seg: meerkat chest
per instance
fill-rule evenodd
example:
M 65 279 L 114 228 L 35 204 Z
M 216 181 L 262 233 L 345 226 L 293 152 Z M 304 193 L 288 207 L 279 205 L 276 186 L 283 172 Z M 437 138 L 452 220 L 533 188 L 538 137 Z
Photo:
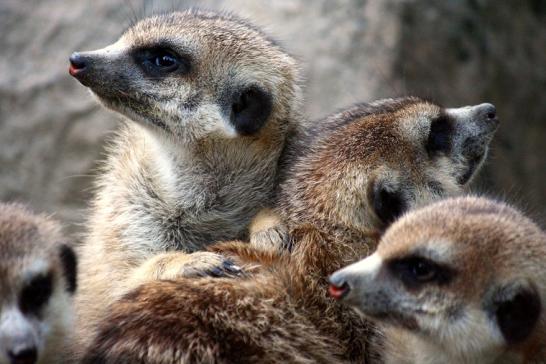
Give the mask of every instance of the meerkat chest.
M 174 151 L 155 142 L 147 141 L 146 145 L 148 149 L 140 155 L 131 150 L 134 154 L 131 163 L 117 161 L 113 164 L 117 167 L 104 177 L 102 195 L 111 201 L 107 203 L 114 209 L 114 219 L 118 219 L 126 240 L 141 247 L 147 251 L 155 251 L 178 249 L 197 250 L 216 241 L 243 238 L 251 218 L 266 204 L 272 193 L 276 174 L 276 165 L 273 160 L 258 160 L 254 158 L 233 160 L 224 156 L 210 156 L 204 159 L 178 152 L 174 158 Z

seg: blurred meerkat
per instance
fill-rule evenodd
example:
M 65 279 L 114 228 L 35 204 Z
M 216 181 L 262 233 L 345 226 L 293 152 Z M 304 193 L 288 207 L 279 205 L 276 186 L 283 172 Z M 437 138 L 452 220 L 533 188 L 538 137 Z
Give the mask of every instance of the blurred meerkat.
M 101 50 L 72 54 L 70 73 L 92 92 L 104 106 L 121 114 L 127 118 L 112 145 L 97 184 L 98 190 L 92 205 L 88 236 L 81 250 L 81 290 L 77 298 L 80 338 L 88 335 L 89 325 L 100 318 L 108 304 L 124 291 L 147 280 L 238 271 L 220 255 L 209 252 L 197 252 L 213 242 L 246 237 L 250 220 L 260 209 L 269 204 L 276 183 L 279 158 L 287 136 L 299 124 L 301 96 L 297 63 L 263 32 L 235 16 L 194 10 L 147 17 L 126 31 L 117 42 Z
M 388 229 L 374 255 L 334 273 L 330 278 L 334 295 L 380 323 L 386 324 L 384 360 L 389 363 L 546 363 L 546 312 L 544 306 L 546 299 L 546 234 L 535 224 L 519 212 L 505 204 L 477 197 L 462 197 L 439 202 L 406 215 Z
M 72 300 L 76 287 L 76 257 L 71 247 L 66 244 L 57 223 L 47 217 L 34 214 L 22 205 L 0 203 L 0 364 L 11 364 L 58 363 L 63 361 L 60 354 L 68 344 L 73 328 Z
M 127 362 L 154 363 L 227 362 L 302 363 L 361 362 L 368 359 L 371 325 L 351 309 L 338 304 L 326 294 L 328 275 L 374 250 L 380 231 L 402 212 L 448 195 L 460 193 L 481 164 L 469 160 L 482 160 L 498 123 L 492 105 L 486 104 L 460 109 L 446 109 L 416 98 L 404 98 L 359 105 L 321 121 L 304 135 L 280 192 L 281 210 L 287 219 L 289 241 L 293 248 L 289 255 L 238 242 L 221 243 L 208 248 L 230 258 L 247 272 L 256 272 L 237 279 L 218 278 L 184 279 L 147 283 L 130 292 L 110 306 L 85 357 L 84 363 L 120 363 Z

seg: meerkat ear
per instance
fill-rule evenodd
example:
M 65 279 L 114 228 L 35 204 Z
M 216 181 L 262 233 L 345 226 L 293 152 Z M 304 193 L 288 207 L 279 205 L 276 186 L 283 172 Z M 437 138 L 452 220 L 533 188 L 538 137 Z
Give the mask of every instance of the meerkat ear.
M 235 95 L 231 105 L 230 118 L 232 124 L 240 135 L 254 135 L 265 125 L 272 111 L 273 101 L 272 96 L 262 89 L 256 86 L 252 86 Z
M 407 209 L 407 205 L 402 193 L 396 188 L 388 186 L 379 181 L 375 183 L 374 182 L 369 199 L 372 204 L 375 213 L 380 220 L 386 225 L 390 224 L 397 218 Z
M 63 268 L 64 275 L 67 281 L 67 291 L 71 293 L 75 293 L 77 286 L 77 258 L 73 248 L 63 243 L 60 248 L 60 257 Z
M 512 344 L 520 342 L 524 340 L 531 334 L 537 323 L 541 313 L 542 307 L 540 298 L 536 290 L 530 287 L 521 287 L 514 289 L 501 289 L 498 293 L 494 301 L 495 309 L 495 313 L 498 325 L 507 343 Z

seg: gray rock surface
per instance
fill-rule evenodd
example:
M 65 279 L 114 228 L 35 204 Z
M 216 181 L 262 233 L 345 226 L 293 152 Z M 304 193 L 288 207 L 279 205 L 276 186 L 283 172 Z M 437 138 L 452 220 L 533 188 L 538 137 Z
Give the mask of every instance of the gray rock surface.
M 264 27 L 302 62 L 307 86 L 307 112 L 312 117 L 318 117 L 354 102 L 410 93 L 429 97 L 450 106 L 490 101 L 497 105 L 502 124 L 490 161 L 479 184 L 481 189 L 519 203 L 544 221 L 546 200 L 546 51 L 546 3 L 540 0 L 505 2 L 469 0 L 434 1 L 430 0 L 354 0 L 346 1 L 278 0 L 274 2 L 237 0 L 175 1 L 119 0 L 71 1 L 49 0 L 34 1 L 2 0 L 0 6 L 0 199 L 26 201 L 38 210 L 51 212 L 67 222 L 71 230 L 77 230 L 85 215 L 85 207 L 92 194 L 91 187 L 94 172 L 108 136 L 115 128 L 118 117 L 100 108 L 85 89 L 69 76 L 67 59 L 72 51 L 100 48 L 114 41 L 135 16 L 176 7 L 183 8 L 192 5 L 235 12 Z

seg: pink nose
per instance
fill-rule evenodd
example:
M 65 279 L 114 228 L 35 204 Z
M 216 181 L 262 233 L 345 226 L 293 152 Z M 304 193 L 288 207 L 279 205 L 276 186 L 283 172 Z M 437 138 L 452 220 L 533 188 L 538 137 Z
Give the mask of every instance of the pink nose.
M 337 300 L 339 300 L 343 298 L 350 290 L 350 289 L 349 285 L 345 282 L 340 286 L 335 285 L 331 283 L 328 290 L 330 295 Z
M 69 72 L 71 76 L 77 77 L 75 76 L 83 71 L 84 71 L 87 65 L 84 58 L 79 54 L 79 53 L 75 52 L 69 58 L 70 63 Z

